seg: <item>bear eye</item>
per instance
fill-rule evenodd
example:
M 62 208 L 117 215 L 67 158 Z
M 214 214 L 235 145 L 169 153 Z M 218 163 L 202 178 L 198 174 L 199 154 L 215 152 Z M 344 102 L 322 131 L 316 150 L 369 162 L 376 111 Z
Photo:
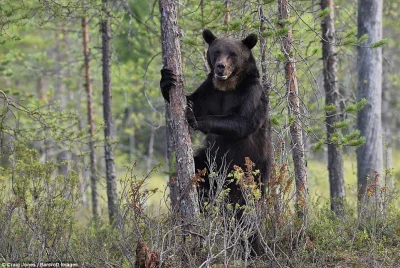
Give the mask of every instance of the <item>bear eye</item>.
M 220 54 L 219 50 L 218 52 L 217 50 L 214 54 L 215 56 L 219 56 Z
M 228 56 L 232 57 L 236 57 L 238 55 L 236 53 L 232 52 L 228 54 L 230 55 Z

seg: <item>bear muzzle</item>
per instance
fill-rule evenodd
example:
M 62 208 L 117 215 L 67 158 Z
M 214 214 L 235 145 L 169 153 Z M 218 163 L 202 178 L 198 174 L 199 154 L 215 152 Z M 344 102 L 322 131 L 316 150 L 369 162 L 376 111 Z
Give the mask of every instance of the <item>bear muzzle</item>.
M 227 75 L 219 75 L 215 73 L 215 78 L 218 80 L 223 81 L 228 79 L 230 77 Z
M 215 68 L 214 74 L 216 79 L 222 81 L 227 80 L 231 74 L 226 66 L 225 62 L 221 61 L 220 61 L 216 63 Z

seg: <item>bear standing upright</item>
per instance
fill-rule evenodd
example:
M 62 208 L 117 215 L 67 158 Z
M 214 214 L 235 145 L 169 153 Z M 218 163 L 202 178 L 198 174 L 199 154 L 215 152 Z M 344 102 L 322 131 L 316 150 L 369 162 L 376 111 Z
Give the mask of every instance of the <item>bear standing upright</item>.
M 195 92 L 187 96 L 188 106 L 187 113 L 188 121 L 191 127 L 206 134 L 205 147 L 196 153 L 194 159 L 196 170 L 202 170 L 207 167 L 207 161 L 206 152 L 207 146 L 212 145 L 211 154 L 215 157 L 217 166 L 221 166 L 224 156 L 230 172 L 234 165 L 241 166 L 243 170 L 246 156 L 257 165 L 254 167 L 260 171 L 258 180 L 262 183 L 262 194 L 265 190 L 270 162 L 269 143 L 267 138 L 268 110 L 267 99 L 259 80 L 260 76 L 251 49 L 257 44 L 257 36 L 253 34 L 248 35 L 245 39 L 239 40 L 228 38 L 218 38 L 208 29 L 204 29 L 203 38 L 208 43 L 207 60 L 211 70 L 206 79 Z M 171 87 L 175 82 L 175 76 L 169 69 L 163 69 L 160 84 L 164 98 L 169 102 L 169 92 Z M 231 183 L 227 186 L 231 189 L 229 195 L 231 202 L 243 205 L 245 201 L 238 185 Z M 205 181 L 199 184 L 199 188 L 205 192 L 210 188 L 209 182 L 206 175 Z

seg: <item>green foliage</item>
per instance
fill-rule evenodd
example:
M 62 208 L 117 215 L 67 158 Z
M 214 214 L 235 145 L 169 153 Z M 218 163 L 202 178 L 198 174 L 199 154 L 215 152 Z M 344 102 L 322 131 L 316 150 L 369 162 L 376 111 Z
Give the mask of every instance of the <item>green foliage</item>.
M 320 150 L 323 146 L 324 145 L 326 140 L 325 139 L 321 139 L 321 140 L 317 142 L 317 143 L 312 146 L 312 148 L 314 152 Z
M 230 29 L 233 31 L 239 31 L 241 27 L 242 23 L 242 20 L 240 19 L 234 19 L 236 20 L 232 20 L 229 25 Z
M 348 145 L 357 147 L 362 145 L 366 142 L 366 138 L 364 137 L 359 137 L 361 138 L 351 140 L 347 142 Z
M 353 104 L 347 105 L 344 110 L 348 113 L 355 114 L 363 109 L 368 102 L 367 101 L 365 98 L 362 98 L 360 101 Z
M 353 45 L 357 43 L 357 38 L 354 36 L 350 36 L 344 39 L 342 39 L 342 44 L 346 46 L 347 45 Z
M 197 40 L 196 38 L 192 37 L 185 37 L 184 36 L 183 41 L 186 45 L 195 46 L 197 46 L 198 45 Z
M 0 205 L 8 210 L 0 209 L 0 221 L 3 226 L 7 226 L 0 236 L 1 243 L 0 252 L 10 261 L 30 261 L 41 257 L 41 249 L 52 252 L 43 256 L 42 261 L 54 261 L 55 256 L 62 257 L 66 260 L 70 260 L 65 251 L 58 250 L 69 246 L 66 239 L 71 233 L 71 229 L 76 224 L 75 214 L 79 205 L 78 174 L 71 169 L 66 176 L 53 176 L 64 162 L 58 164 L 53 161 L 40 163 L 37 151 L 23 147 L 16 147 L 12 159 L 15 164 L 12 169 L 0 169 L 0 179 L 12 175 L 13 178 L 11 188 L 5 187 L 0 187 Z M 31 255 L 27 258 L 24 252 L 28 252 L 28 246 Z M 0 182 L 1 186 L 6 185 Z M 4 195 L 5 191 L 9 194 Z
M 333 144 L 337 144 L 338 145 L 342 144 L 342 138 L 343 136 L 341 132 L 335 132 L 331 134 L 330 140 Z
M 264 0 L 261 2 L 265 5 L 266 5 L 270 4 L 274 2 L 274 0 Z
M 336 105 L 332 104 L 328 105 L 325 106 L 325 110 L 327 113 L 331 113 L 336 111 Z
M 373 50 L 374 49 L 385 46 L 386 45 L 390 42 L 389 41 L 388 39 L 383 39 L 381 40 L 370 44 L 370 46 Z
M 337 122 L 335 122 L 333 126 L 334 126 L 334 128 L 338 129 L 348 127 L 349 125 L 349 121 L 347 119 Z
M 331 11 L 330 8 L 326 8 L 324 9 L 319 12 L 318 11 L 317 17 L 322 19 L 326 17 L 330 14 Z
M 279 126 L 280 124 L 279 119 L 283 117 L 278 115 L 273 115 L 270 117 L 270 121 L 273 126 Z
M 289 31 L 289 28 L 286 26 L 282 28 L 280 28 L 275 32 L 274 36 L 279 37 L 281 37 L 287 35 Z
M 358 40 L 358 43 L 361 44 L 365 42 L 368 38 L 368 34 L 366 34 L 362 35 Z

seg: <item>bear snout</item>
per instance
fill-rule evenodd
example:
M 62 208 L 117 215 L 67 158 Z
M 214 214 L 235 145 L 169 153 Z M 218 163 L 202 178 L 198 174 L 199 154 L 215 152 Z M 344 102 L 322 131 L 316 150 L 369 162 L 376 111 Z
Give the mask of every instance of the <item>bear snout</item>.
M 230 74 L 228 70 L 227 69 L 225 64 L 221 62 L 220 62 L 215 65 L 215 69 L 214 74 L 215 74 L 215 78 L 219 80 L 225 80 L 229 78 Z
M 223 63 L 217 63 L 216 66 L 217 70 L 223 72 L 225 68 L 225 64 Z

